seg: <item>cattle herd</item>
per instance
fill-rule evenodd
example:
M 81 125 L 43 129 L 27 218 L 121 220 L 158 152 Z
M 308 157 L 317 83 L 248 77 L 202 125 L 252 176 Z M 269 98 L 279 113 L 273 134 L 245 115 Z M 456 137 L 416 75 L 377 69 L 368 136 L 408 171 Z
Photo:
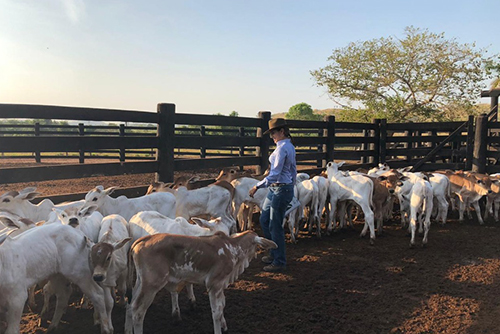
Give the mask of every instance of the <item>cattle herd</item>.
M 81 291 L 83 308 L 93 304 L 94 324 L 100 325 L 102 333 L 113 333 L 112 310 L 115 305 L 126 308 L 125 333 L 142 333 L 145 315 L 156 294 L 165 287 L 171 295 L 172 316 L 180 320 L 181 312 L 178 302 L 178 294 L 185 286 L 190 302 L 194 305 L 193 283 L 205 285 L 210 300 L 214 333 L 228 330 L 224 314 L 225 299 L 224 291 L 247 267 L 259 249 L 276 248 L 274 242 L 258 236 L 252 229 L 252 214 L 261 207 L 269 189 L 259 189 L 252 198 L 248 192 L 263 176 L 250 175 L 232 167 L 222 169 L 215 183 L 199 188 L 196 178 L 180 177 L 172 183 L 155 183 L 150 186 L 146 195 L 137 198 L 111 197 L 114 187 L 106 189 L 100 186 L 90 190 L 82 200 L 58 205 L 46 199 L 36 205 L 30 201 L 39 195 L 34 187 L 7 192 L 0 196 L 0 334 L 19 333 L 22 314 L 26 302 L 33 307 L 35 290 L 42 287 L 44 303 L 40 316 L 42 325 L 46 323 L 50 298 L 56 296 L 56 306 L 47 331 L 57 330 L 75 286 Z M 369 232 L 369 242 L 374 246 L 376 236 L 382 234 L 384 221 L 391 219 L 396 207 L 400 212 L 402 228 L 407 228 L 411 236 L 410 247 L 415 247 L 417 234 L 423 234 L 422 247 L 428 242 L 431 219 L 445 225 L 449 210 L 458 209 L 460 221 L 466 213 L 470 219 L 472 206 L 480 224 L 489 216 L 497 220 L 500 207 L 500 176 L 460 171 L 408 172 L 412 168 L 391 169 L 385 163 L 369 170 L 346 171 L 339 169 L 343 163 L 329 162 L 321 175 L 298 174 L 294 193 L 299 205 L 287 215 L 283 223 L 288 226 L 291 242 L 297 242 L 299 231 L 306 229 L 320 237 L 323 231 L 327 234 L 350 225 L 355 216 L 364 218 L 363 237 Z M 483 215 L 479 202 L 486 197 Z

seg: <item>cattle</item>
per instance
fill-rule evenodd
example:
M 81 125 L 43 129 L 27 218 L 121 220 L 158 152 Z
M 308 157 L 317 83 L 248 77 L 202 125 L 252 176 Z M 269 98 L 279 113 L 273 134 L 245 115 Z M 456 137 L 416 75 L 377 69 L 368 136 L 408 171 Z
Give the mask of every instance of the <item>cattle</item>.
M 92 271 L 92 278 L 103 288 L 105 295 L 106 307 L 108 311 L 112 310 L 115 299 L 115 287 L 117 290 L 121 305 L 125 305 L 125 298 L 127 274 L 127 257 L 128 247 L 125 247 L 130 239 L 127 221 L 122 217 L 118 215 L 110 215 L 105 217 L 102 221 L 97 243 L 91 243 L 90 262 L 90 267 Z
M 9 214 L 2 212 L 0 215 L 0 235 L 8 233 L 12 237 L 18 235 L 27 230 L 36 226 L 34 222 L 26 218 L 21 218 L 15 215 Z
M 133 216 L 129 223 L 129 231 L 133 242 L 138 239 L 145 236 L 161 233 L 166 233 L 191 236 L 205 236 L 212 235 L 219 231 L 229 235 L 229 229 L 219 218 L 209 221 L 193 216 L 192 221 L 196 224 L 190 224 L 184 217 L 179 217 L 172 219 L 164 216 L 154 211 L 143 211 Z M 176 319 L 181 320 L 180 310 L 178 302 L 178 290 L 170 291 L 172 302 L 172 317 Z M 192 285 L 188 283 L 187 287 L 188 297 L 193 308 L 196 302 L 193 290 Z
M 499 221 L 500 199 L 500 176 L 489 175 L 491 180 L 492 180 L 490 188 L 492 193 L 488 193 L 484 216 L 485 220 L 490 216 L 494 217 L 495 221 Z
M 297 242 L 296 238 L 299 231 L 298 223 L 300 223 L 303 218 L 306 206 L 310 206 L 308 223 L 310 227 L 314 222 L 319 224 L 318 207 L 318 201 L 319 191 L 318 184 L 314 181 L 307 179 L 300 182 L 296 182 L 295 189 L 295 196 L 301 204 L 297 208 L 289 214 L 288 221 L 291 239 L 293 243 Z
M 312 181 L 316 183 L 318 187 L 318 204 L 316 210 L 315 219 L 317 219 L 316 223 L 317 225 L 317 237 L 320 238 L 321 236 L 321 221 L 322 213 L 326 206 L 327 199 L 329 194 L 329 183 L 328 178 L 320 175 L 312 177 Z M 309 232 L 312 232 L 312 224 L 309 227 Z
M 235 190 L 232 207 L 234 219 L 237 221 L 241 232 L 252 228 L 252 217 L 255 207 L 261 208 L 263 202 L 267 196 L 269 190 L 266 188 L 261 188 L 254 194 L 254 198 L 249 196 L 249 190 L 259 182 L 259 178 L 249 177 L 247 173 L 242 173 L 235 167 L 228 167 L 222 169 L 217 178 L 218 181 L 226 181 L 231 183 Z
M 327 167 L 327 173 L 329 181 L 330 208 L 330 212 L 327 229 L 327 233 L 332 232 L 332 223 L 335 217 L 337 203 L 340 201 L 353 200 L 360 206 L 363 211 L 365 218 L 365 225 L 361 233 L 361 237 L 365 235 L 369 227 L 370 230 L 370 244 L 373 245 L 375 240 L 374 219 L 374 214 L 371 208 L 373 205 L 372 201 L 373 187 L 373 182 L 367 177 L 360 174 L 351 175 L 347 175 L 337 169 L 342 166 L 344 162 L 337 163 L 333 162 L 328 162 Z
M 113 214 L 118 214 L 128 221 L 132 216 L 141 211 L 150 210 L 157 211 L 168 217 L 173 218 L 175 217 L 176 200 L 174 195 L 164 192 L 160 192 L 135 198 L 128 198 L 124 196 L 120 196 L 116 198 L 109 197 L 116 187 L 112 187 L 105 189 L 100 185 L 86 193 L 84 206 L 96 205 L 99 212 L 105 216 Z
M 127 310 L 125 333 L 142 334 L 144 317 L 155 296 L 159 290 L 166 286 L 172 291 L 184 282 L 195 284 L 204 284 L 209 296 L 212 313 L 214 333 L 219 334 L 228 329 L 223 312 L 225 304 L 224 289 L 238 278 L 256 255 L 258 247 L 265 249 L 274 249 L 278 246 L 272 241 L 257 236 L 255 232 L 248 231 L 230 236 L 218 231 L 214 236 L 197 237 L 168 234 L 158 234 L 141 238 L 133 244 L 129 253 L 129 262 L 135 266 L 137 278 Z M 132 280 L 131 274 L 128 281 Z
M 236 232 L 236 222 L 232 214 L 232 200 L 234 193 L 234 188 L 229 182 L 223 181 L 219 181 L 208 186 L 188 191 L 186 187 L 181 186 L 176 189 L 164 189 L 175 195 L 176 201 L 176 217 L 181 217 L 188 219 L 202 215 L 206 215 L 210 218 L 215 218 L 220 217 L 223 223 L 227 225 L 231 233 Z
M 479 179 L 472 175 L 467 175 L 460 171 L 455 172 L 447 170 L 443 171 L 439 171 L 433 172 L 446 175 L 450 181 L 451 188 L 451 192 L 457 195 L 460 201 L 459 214 L 459 220 L 464 221 L 464 212 L 471 204 L 474 208 L 480 225 L 484 224 L 479 205 L 479 199 L 491 192 L 491 190 L 483 178 L 479 178 Z
M 404 172 L 403 175 L 407 178 L 402 186 L 397 188 L 396 191 L 400 199 L 400 206 L 404 209 L 409 206 L 410 220 L 410 226 L 409 226 L 411 234 L 410 247 L 414 248 L 417 223 L 419 224 L 419 233 L 423 233 L 422 246 L 426 246 L 428 239 L 428 233 L 430 229 L 431 219 L 433 207 L 433 196 L 432 187 L 428 181 L 419 175 L 412 173 Z
M 49 224 L 26 231 L 15 238 L 5 236 L 0 239 L 0 257 L 2 261 L 0 268 L 0 318 L 5 319 L 6 325 L 5 334 L 19 333 L 20 322 L 25 302 L 27 298 L 27 289 L 40 281 L 60 275 L 78 285 L 83 292 L 92 300 L 94 307 L 99 315 L 101 326 L 101 333 L 113 333 L 113 328 L 110 316 L 106 311 L 102 288 L 93 281 L 88 261 L 90 250 L 86 237 L 81 232 L 69 226 L 58 224 Z M 61 309 L 57 308 L 53 317 L 58 321 L 65 306 Z

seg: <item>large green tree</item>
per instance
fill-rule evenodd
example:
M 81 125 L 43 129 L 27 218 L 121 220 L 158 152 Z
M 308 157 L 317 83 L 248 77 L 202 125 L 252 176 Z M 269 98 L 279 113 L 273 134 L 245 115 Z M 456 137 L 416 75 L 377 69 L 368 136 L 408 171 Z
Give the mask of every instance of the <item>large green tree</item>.
M 439 121 L 463 119 L 468 114 L 474 113 L 474 105 L 477 101 L 483 85 L 489 74 L 485 69 L 485 65 L 493 60 L 484 56 L 486 49 L 476 49 L 475 44 L 461 44 L 455 39 L 446 39 L 444 33 L 438 34 L 412 27 L 406 27 L 404 39 L 394 37 L 382 38 L 361 42 L 354 42 L 343 48 L 334 49 L 327 66 L 311 72 L 318 85 L 327 88 L 331 98 L 337 103 L 360 112 L 360 118 L 386 118 L 391 121 L 398 122 L 411 120 L 416 121 Z
M 312 108 L 309 104 L 303 102 L 298 104 L 297 104 L 289 108 L 289 111 L 285 114 L 285 118 L 287 119 L 304 120 L 321 120 L 322 116 L 313 113 L 313 109 Z

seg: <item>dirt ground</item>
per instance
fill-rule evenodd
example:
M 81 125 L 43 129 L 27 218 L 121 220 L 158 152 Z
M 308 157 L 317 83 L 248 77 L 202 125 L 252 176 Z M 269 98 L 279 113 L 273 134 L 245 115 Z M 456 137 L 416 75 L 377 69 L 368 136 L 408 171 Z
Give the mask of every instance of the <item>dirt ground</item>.
M 225 318 L 231 333 L 397 333 L 469 333 L 498 333 L 500 326 L 500 242 L 500 223 L 491 221 L 480 227 L 474 220 L 459 225 L 453 212 L 449 223 L 443 227 L 433 223 L 429 235 L 429 242 L 426 248 L 409 249 L 409 238 L 396 221 L 388 224 L 382 237 L 377 238 L 375 246 L 370 246 L 368 240 L 358 238 L 363 223 L 356 223 L 353 229 L 344 230 L 319 239 L 302 231 L 297 244 L 287 243 L 288 270 L 281 275 L 262 272 L 261 254 L 250 265 L 237 281 L 226 290 Z M 163 291 L 158 294 L 145 319 L 145 333 L 213 333 L 213 328 L 208 297 L 202 286 L 197 286 L 195 292 L 198 301 L 196 310 L 190 310 L 186 296 L 183 292 L 179 298 L 183 321 L 179 322 L 172 321 L 170 297 Z M 99 329 L 93 326 L 91 310 L 85 310 L 77 306 L 78 293 L 74 292 L 72 300 L 58 333 L 99 333 Z M 42 183 L 36 184 L 43 193 L 49 195 L 51 190 L 58 189 L 54 193 L 82 192 L 97 185 L 95 179 L 48 182 L 53 186 Z M 36 295 L 38 305 L 33 312 L 27 309 L 22 320 L 22 333 L 46 333 L 46 327 L 38 327 L 38 317 L 42 304 L 41 290 Z M 123 181 L 123 186 L 146 184 L 152 180 L 152 175 L 96 180 L 108 187 Z M 123 333 L 124 311 L 116 306 L 112 314 L 115 333 Z M 14 189 L 22 185 L 4 185 L 0 190 Z

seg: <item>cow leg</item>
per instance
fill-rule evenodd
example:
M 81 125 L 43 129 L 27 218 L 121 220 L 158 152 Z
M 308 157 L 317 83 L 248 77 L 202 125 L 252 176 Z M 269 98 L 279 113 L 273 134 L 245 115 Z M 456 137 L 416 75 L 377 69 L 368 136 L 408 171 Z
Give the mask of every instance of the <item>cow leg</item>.
M 485 224 L 484 223 L 481 213 L 479 203 L 478 201 L 474 201 L 472 204 L 476 212 L 480 226 L 481 225 Z
M 4 334 L 20 334 L 20 323 L 24 306 L 26 301 L 28 297 L 28 291 L 23 289 L 25 291 L 19 291 L 19 293 L 11 296 L 15 296 L 6 302 L 6 310 L 8 310 L 6 314 L 5 319 L 7 323 L 7 327 Z
M 214 328 L 214 334 L 222 334 L 221 328 L 222 329 L 227 332 L 227 325 L 223 315 L 223 312 L 225 304 L 225 297 L 222 289 L 215 289 L 213 288 L 208 291 L 212 313 L 213 322 Z
M 72 290 L 70 281 L 60 275 L 58 275 L 51 278 L 51 279 L 47 285 L 51 284 L 53 292 L 56 296 L 56 306 L 54 314 L 52 318 L 50 326 L 48 328 L 47 332 L 52 332 L 50 331 L 56 330 L 65 311 L 68 305 Z
M 427 216 L 424 223 L 424 235 L 422 243 L 422 246 L 425 247 L 428 241 L 428 233 L 430 229 L 430 225 L 431 225 L 430 219 L 427 219 Z
M 374 214 L 370 207 L 367 203 L 363 203 L 362 201 L 359 201 L 358 204 L 361 208 L 364 214 L 365 218 L 365 225 L 360 235 L 362 237 L 367 234 L 366 233 L 368 228 L 370 229 L 370 244 L 373 245 L 374 243 L 375 237 L 374 218 Z
M 415 244 L 415 237 L 417 226 L 416 228 L 417 222 L 415 218 L 411 217 L 410 222 L 411 237 L 410 244 L 410 248 L 413 248 Z
M 337 201 L 332 199 L 330 201 L 330 209 L 328 218 L 327 229 L 327 235 L 330 235 L 332 231 L 332 225 L 335 221 L 333 220 L 336 219 L 336 211 Z
M 113 333 L 113 328 L 111 320 L 108 316 L 106 310 L 106 306 L 103 289 L 98 285 L 91 279 L 87 280 L 83 280 L 78 283 L 78 285 L 82 291 L 91 301 L 99 316 L 100 321 L 101 325 L 101 334 L 109 334 Z
M 131 314 L 133 326 L 133 334 L 143 334 L 143 324 L 146 312 L 154 300 L 154 298 L 158 292 L 162 287 L 155 286 L 147 284 L 140 284 L 139 289 L 134 289 L 132 301 L 130 307 Z
M 196 307 L 196 298 L 194 292 L 194 288 L 193 290 L 194 285 L 192 284 L 187 284 L 186 287 L 187 295 L 190 302 L 191 308 L 191 309 L 195 309 Z
M 464 201 L 460 200 L 459 205 L 459 221 L 462 222 L 464 221 L 464 217 L 465 205 Z
M 440 221 L 441 221 L 441 225 L 444 226 L 446 223 L 448 211 L 449 204 L 446 198 L 442 197 L 440 198 L 438 198 L 438 205 L 439 207 L 437 220 Z
M 180 313 L 180 309 L 178 299 L 178 291 L 174 290 L 176 291 L 170 291 L 171 296 L 172 312 L 172 318 L 178 320 L 176 321 L 181 321 L 182 319 Z
M 496 201 L 494 203 L 494 217 L 495 221 L 498 221 L 499 217 L 500 206 L 500 202 Z
M 32 286 L 28 289 L 28 305 L 31 309 L 33 311 L 36 306 L 35 296 L 36 284 Z

